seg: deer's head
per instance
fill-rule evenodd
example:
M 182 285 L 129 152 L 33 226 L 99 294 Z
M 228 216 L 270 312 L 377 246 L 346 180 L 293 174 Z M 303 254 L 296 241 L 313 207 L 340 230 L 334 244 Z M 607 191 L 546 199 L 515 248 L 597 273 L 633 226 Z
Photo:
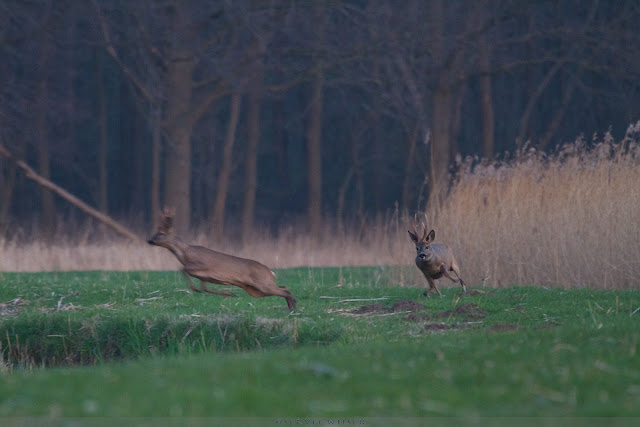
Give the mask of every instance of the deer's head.
M 159 246 L 165 247 L 172 242 L 174 237 L 173 222 L 174 210 L 165 208 L 162 212 L 161 215 L 160 223 L 156 232 L 148 241 L 149 244 Z
M 414 216 L 414 222 L 412 227 L 412 231 L 408 231 L 412 241 L 416 246 L 417 255 L 416 258 L 416 262 L 428 262 L 435 256 L 431 248 L 431 244 L 435 237 L 435 231 L 433 230 L 427 233 L 427 229 L 424 223 L 422 223 L 423 231 L 422 237 L 420 237 L 416 227 L 416 219 Z

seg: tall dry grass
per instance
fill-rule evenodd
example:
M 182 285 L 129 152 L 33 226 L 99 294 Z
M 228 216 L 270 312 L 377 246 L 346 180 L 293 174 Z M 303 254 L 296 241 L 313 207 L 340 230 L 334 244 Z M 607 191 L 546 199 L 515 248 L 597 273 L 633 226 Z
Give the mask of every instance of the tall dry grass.
M 581 138 L 549 155 L 528 147 L 503 160 L 490 163 L 474 159 L 461 160 L 459 173 L 449 195 L 439 206 L 430 205 L 425 209 L 429 227 L 436 229 L 436 241 L 446 243 L 454 248 L 465 279 L 471 286 L 508 286 L 514 284 L 534 284 L 548 286 L 614 288 L 640 287 L 640 122 L 629 127 L 623 140 L 615 142 L 609 133 L 587 143 Z M 395 283 L 424 285 L 424 280 L 413 264 L 414 250 L 406 231 L 413 215 L 392 212 L 388 217 L 375 220 L 365 226 L 339 227 L 327 224 L 323 237 L 319 241 L 304 233 L 302 227 L 290 226 L 280 229 L 276 237 L 257 231 L 251 245 L 242 248 L 233 244 L 216 245 L 209 241 L 206 233 L 200 233 L 192 239 L 195 243 L 258 260 L 274 268 L 301 266 L 398 265 L 403 267 L 395 270 Z M 179 268 L 179 264 L 167 250 L 110 239 L 74 239 L 60 235 L 55 244 L 48 245 L 36 239 L 0 238 L 0 271 L 101 270 L 163 270 Z
M 588 145 L 581 139 L 562 147 L 552 155 L 526 148 L 504 161 L 472 167 L 472 161 L 464 162 L 459 179 L 440 211 L 429 209 L 442 238 L 455 246 L 465 270 L 474 284 L 481 280 L 492 286 L 503 286 L 515 283 L 551 286 L 588 286 L 602 288 L 628 288 L 640 286 L 640 122 L 629 127 L 623 140 L 616 143 L 608 132 Z

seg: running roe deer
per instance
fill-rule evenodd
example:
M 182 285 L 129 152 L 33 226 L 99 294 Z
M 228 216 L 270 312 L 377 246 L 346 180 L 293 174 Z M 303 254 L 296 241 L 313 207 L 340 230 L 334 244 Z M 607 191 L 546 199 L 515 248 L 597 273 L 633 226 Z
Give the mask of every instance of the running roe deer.
M 424 229 L 422 238 L 418 238 L 418 233 L 416 229 L 416 219 L 414 216 L 414 222 L 412 228 L 413 231 L 408 231 L 412 241 L 416 244 L 417 255 L 415 259 L 416 265 L 422 272 L 431 287 L 423 292 L 426 297 L 433 289 L 441 296 L 443 296 L 435 284 L 434 280 L 444 276 L 455 282 L 460 282 L 463 295 L 466 291 L 466 285 L 460 275 L 460 270 L 452 250 L 447 246 L 443 244 L 432 244 L 435 237 L 434 229 L 427 233 L 427 229 L 424 223 L 422 225 Z M 448 272 L 452 271 L 456 274 L 457 279 L 452 277 Z
M 182 272 L 189 287 L 196 292 L 206 292 L 219 295 L 230 296 L 236 296 L 233 292 L 209 290 L 204 282 L 230 286 L 237 286 L 243 289 L 250 295 L 258 298 L 266 296 L 280 296 L 286 299 L 289 310 L 293 311 L 296 306 L 296 301 L 286 287 L 275 285 L 275 274 L 266 266 L 256 261 L 242 258 L 215 251 L 202 246 L 188 245 L 173 233 L 173 212 L 165 209 L 162 213 L 162 219 L 157 231 L 148 241 L 149 244 L 166 248 L 172 252 L 183 265 Z M 191 282 L 189 276 L 199 279 L 201 288 L 195 287 Z

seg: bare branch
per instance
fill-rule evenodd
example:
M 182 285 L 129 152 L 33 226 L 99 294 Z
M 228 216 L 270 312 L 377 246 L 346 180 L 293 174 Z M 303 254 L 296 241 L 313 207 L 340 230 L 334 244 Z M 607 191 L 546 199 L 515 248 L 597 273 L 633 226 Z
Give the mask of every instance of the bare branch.
M 106 43 L 106 50 L 121 68 L 123 72 L 127 77 L 149 102 L 155 103 L 156 99 L 149 90 L 135 74 L 121 59 L 117 52 L 111 39 L 109 28 L 98 4 L 96 0 L 91 0 L 96 10 L 96 14 L 98 18 L 104 39 Z

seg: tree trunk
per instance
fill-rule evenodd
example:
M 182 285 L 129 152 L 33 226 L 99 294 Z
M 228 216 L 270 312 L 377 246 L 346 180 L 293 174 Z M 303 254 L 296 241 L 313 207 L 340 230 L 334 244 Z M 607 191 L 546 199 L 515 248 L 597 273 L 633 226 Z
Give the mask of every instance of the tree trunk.
M 11 204 L 12 196 L 14 191 L 17 168 L 16 162 L 8 161 L 3 163 L 6 167 L 6 171 L 0 171 L 0 179 L 3 179 L 0 183 L 0 233 L 4 234 L 4 233 L 7 228 L 7 220 Z M 21 136 L 18 140 L 19 144 L 18 149 L 18 155 L 20 159 L 24 154 L 24 143 Z M 3 142 L 0 134 L 0 148 Z
M 516 140 L 518 144 L 524 144 L 530 137 L 530 121 L 535 111 L 535 108 L 540 98 L 555 76 L 562 68 L 562 62 L 558 61 L 547 72 L 544 77 L 536 87 L 535 91 L 530 96 L 521 118 L 520 128 L 517 140 Z M 528 75 L 531 76 L 533 72 Z
M 432 134 L 430 150 L 430 169 L 429 202 L 433 202 L 439 204 L 446 193 L 448 180 L 449 153 L 450 135 L 450 124 L 452 109 L 452 94 L 447 83 L 441 81 L 436 90 L 433 100 Z
M 48 96 L 48 79 L 46 73 L 48 58 L 48 45 L 45 41 L 42 46 L 41 61 L 42 72 L 40 72 L 39 91 L 39 107 L 37 113 L 36 125 L 38 154 L 38 164 L 40 176 L 50 181 L 51 175 L 48 123 L 47 117 L 49 113 L 47 104 Z M 46 241 L 52 241 L 55 229 L 55 209 L 53 195 L 50 190 L 43 187 L 41 190 L 41 233 Z M 72 89 L 69 89 L 69 95 L 72 95 Z
M 559 109 L 556 112 L 554 118 L 544 134 L 538 143 L 538 147 L 544 150 L 550 143 L 553 136 L 560 126 L 563 120 L 569 106 L 575 89 L 583 72 L 579 71 L 577 75 L 573 75 L 570 82 L 567 84 L 563 94 L 562 102 Z
M 108 135 L 107 104 L 106 93 L 104 85 L 102 67 L 102 62 L 100 58 L 100 53 L 95 54 L 96 62 L 96 78 L 98 95 L 99 113 L 99 120 L 98 120 L 100 136 L 99 142 L 98 163 L 99 186 L 98 197 L 98 206 L 99 210 L 106 214 L 108 211 L 108 175 L 107 171 Z
M 165 202 L 168 207 L 175 209 L 175 220 L 174 224 L 177 233 L 183 234 L 189 231 L 190 227 L 191 203 L 191 136 L 192 132 L 190 114 L 193 79 L 192 74 L 194 63 L 192 59 L 175 59 L 168 63 L 167 75 L 169 88 L 166 106 L 165 128 L 167 137 L 165 192 Z M 183 58 L 180 54 L 175 54 L 172 58 Z
M 39 173 L 44 179 L 51 180 L 49 143 L 46 128 L 47 124 L 46 117 L 43 113 L 40 113 L 37 121 L 38 143 L 38 157 Z M 50 241 L 53 237 L 55 229 L 55 211 L 53 195 L 49 189 L 43 187 L 41 190 L 41 207 L 42 211 L 41 232 L 46 241 Z
M 432 5 L 432 20 L 434 31 L 432 50 L 434 59 L 440 68 L 440 73 L 434 95 L 432 99 L 432 126 L 430 152 L 430 158 L 429 203 L 435 203 L 436 209 L 446 192 L 449 158 L 450 130 L 450 124 L 452 108 L 452 95 L 448 75 L 450 71 L 445 66 L 445 21 L 443 0 L 433 0 Z
M 159 107 L 153 107 L 151 124 L 152 128 L 152 141 L 151 164 L 151 208 L 152 228 L 155 229 L 159 224 L 159 214 L 161 209 L 160 200 L 160 156 L 162 140 L 161 135 L 160 119 L 161 115 Z
M 230 177 L 232 170 L 232 156 L 233 146 L 235 142 L 235 135 L 240 112 L 241 96 L 241 92 L 234 92 L 231 97 L 230 102 L 230 116 L 224 142 L 222 162 L 218 179 L 217 189 L 213 215 L 212 237 L 217 242 L 222 240 L 224 233 L 225 214 L 226 202 Z
M 464 98 L 464 92 L 465 90 L 464 83 L 460 83 L 453 95 L 452 116 L 450 124 L 450 133 L 449 156 L 449 161 L 452 162 L 460 152 L 459 143 L 459 137 L 461 124 L 462 110 L 462 105 Z
M 258 88 L 253 88 L 249 94 L 248 115 L 247 121 L 248 127 L 248 143 L 245 160 L 244 198 L 242 218 L 242 237 L 243 245 L 247 245 L 253 233 L 255 208 L 255 203 L 257 184 L 257 162 L 258 148 L 260 137 L 260 94 Z
M 494 114 L 492 96 L 492 91 L 491 76 L 489 73 L 490 69 L 489 46 L 485 35 L 483 35 L 480 44 L 480 65 L 482 72 L 480 79 L 481 103 L 483 130 L 483 152 L 485 158 L 492 160 L 494 153 Z
M 308 209 L 310 233 L 314 236 L 319 237 L 321 233 L 322 223 L 322 141 L 323 87 L 323 71 L 319 69 L 313 82 L 311 114 L 307 138 L 308 156 L 308 180 L 309 190 Z
M 291 194 L 291 185 L 289 173 L 290 168 L 289 163 L 289 134 L 286 128 L 284 95 L 276 100 L 275 104 L 272 111 L 273 117 L 272 125 L 274 129 L 274 135 L 277 153 L 277 163 L 278 191 L 278 198 L 280 206 L 285 206 Z
M 408 210 L 409 206 L 409 201 L 412 196 L 411 194 L 411 188 L 413 171 L 413 167 L 415 160 L 417 142 L 420 130 L 422 127 L 422 123 L 418 122 L 415 127 L 408 136 L 409 142 L 406 159 L 402 186 L 401 207 L 402 211 Z

